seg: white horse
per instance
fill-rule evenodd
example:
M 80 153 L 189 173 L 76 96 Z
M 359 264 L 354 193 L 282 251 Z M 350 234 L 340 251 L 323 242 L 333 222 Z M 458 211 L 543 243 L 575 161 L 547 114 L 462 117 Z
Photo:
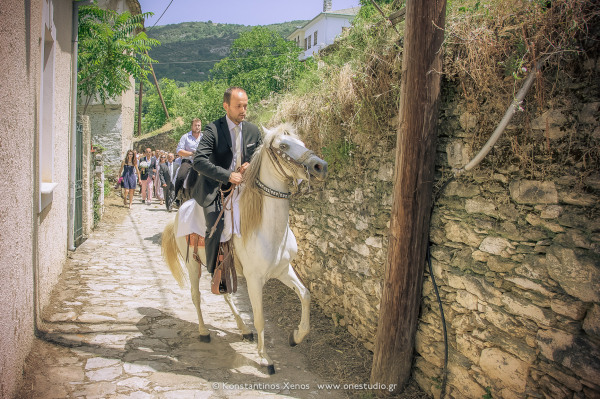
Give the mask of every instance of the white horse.
M 300 179 L 308 179 L 312 176 L 321 181 L 327 176 L 327 163 L 308 150 L 295 134 L 288 123 L 266 132 L 262 145 L 257 151 L 244 175 L 243 189 L 239 200 L 240 212 L 241 236 L 233 235 L 237 273 L 245 276 L 258 339 L 257 347 L 261 365 L 266 366 L 269 375 L 275 372 L 272 360 L 266 352 L 264 342 L 263 285 L 271 278 L 276 278 L 297 292 L 302 305 L 301 319 L 297 329 L 290 334 L 289 343 L 293 346 L 301 342 L 309 331 L 310 303 L 310 293 L 299 279 L 291 265 L 297 253 L 296 239 L 288 224 L 289 214 L 289 193 L 291 185 L 297 185 Z M 192 299 L 197 310 L 200 338 L 204 342 L 210 342 L 210 334 L 203 321 L 200 303 L 199 280 L 201 264 L 194 260 L 184 236 L 176 237 L 179 215 L 178 211 L 174 221 L 166 226 L 162 236 L 162 254 L 177 282 L 183 287 L 182 262 L 187 267 L 191 290 Z M 252 332 L 243 321 L 229 294 L 224 294 L 224 299 L 230 307 L 244 339 L 253 339 Z M 198 247 L 201 263 L 206 264 L 204 247 Z

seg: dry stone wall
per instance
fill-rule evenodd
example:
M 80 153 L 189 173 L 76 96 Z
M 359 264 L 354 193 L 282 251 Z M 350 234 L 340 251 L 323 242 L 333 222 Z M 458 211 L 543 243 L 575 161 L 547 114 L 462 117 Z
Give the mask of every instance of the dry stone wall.
M 586 169 L 582 162 L 556 173 L 535 179 L 517 163 L 485 161 L 483 165 L 449 183 L 435 205 L 430 229 L 432 264 L 445 313 L 449 349 L 447 398 L 525 398 L 600 398 L 600 217 L 600 176 L 598 171 Z M 375 154 L 364 166 L 365 173 L 335 173 L 322 187 L 295 200 L 292 206 L 291 226 L 299 241 L 299 255 L 295 265 L 319 306 L 372 350 L 378 321 L 392 198 L 393 154 Z M 599 61 L 592 59 L 584 73 L 596 77 L 583 86 L 576 78 L 566 87 L 564 101 L 553 101 L 538 119 L 531 121 L 529 132 L 542 138 L 545 144 L 568 147 L 575 141 L 588 143 L 591 153 L 600 145 Z M 431 278 L 424 264 L 424 283 L 413 375 L 423 390 L 439 397 L 444 357 L 442 323 Z M 465 165 L 477 149 L 472 148 L 472 134 L 478 123 L 478 115 L 467 112 L 460 99 L 446 104 L 440 110 L 437 173 Z M 504 137 L 498 145 L 511 146 L 509 140 Z M 517 120 L 508 129 L 522 129 Z

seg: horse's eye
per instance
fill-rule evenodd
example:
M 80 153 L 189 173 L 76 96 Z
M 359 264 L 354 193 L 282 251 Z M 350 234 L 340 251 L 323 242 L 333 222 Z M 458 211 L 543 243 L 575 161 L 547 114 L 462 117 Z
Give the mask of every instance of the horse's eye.
M 289 147 L 287 144 L 283 143 L 282 142 L 279 146 L 280 149 L 284 151 L 290 148 Z

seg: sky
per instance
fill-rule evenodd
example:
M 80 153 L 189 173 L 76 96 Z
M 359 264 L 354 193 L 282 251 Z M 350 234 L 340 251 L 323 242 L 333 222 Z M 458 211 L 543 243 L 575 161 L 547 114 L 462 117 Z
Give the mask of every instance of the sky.
M 226 23 L 248 25 L 265 25 L 296 20 L 310 20 L 323 11 L 323 0 L 230 0 L 224 1 L 204 0 L 167 0 L 139 0 L 143 12 L 152 12 L 156 14 L 145 21 L 145 25 L 147 29 L 155 25 L 163 25 L 199 21 L 211 21 L 217 23 Z M 332 0 L 332 10 L 337 10 L 359 6 L 359 0 Z M 164 11 L 164 16 L 158 19 Z

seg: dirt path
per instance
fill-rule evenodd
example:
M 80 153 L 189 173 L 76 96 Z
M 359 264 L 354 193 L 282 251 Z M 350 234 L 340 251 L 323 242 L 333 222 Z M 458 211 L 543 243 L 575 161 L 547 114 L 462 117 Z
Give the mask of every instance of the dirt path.
M 204 319 L 211 332 L 212 343 L 203 343 L 198 340 L 197 319 L 188 288 L 179 288 L 159 255 L 162 227 L 175 216 L 156 203 L 150 206 L 141 204 L 137 196 L 131 210 L 124 208 L 118 197 L 107 198 L 107 209 L 103 220 L 87 241 L 71 254 L 60 281 L 44 314 L 44 339 L 36 339 L 25 369 L 25 380 L 18 398 L 161 398 L 257 397 L 268 396 L 303 398 L 373 397 L 375 392 L 358 389 L 343 390 L 343 384 L 367 382 L 371 355 L 346 332 L 336 329 L 329 318 L 312 309 L 313 329 L 305 341 L 292 349 L 287 343 L 287 334 L 299 321 L 300 305 L 294 293 L 279 283 L 269 283 L 265 289 L 265 302 L 278 305 L 266 310 L 266 347 L 275 364 L 276 374 L 271 376 L 259 365 L 255 342 L 243 341 L 228 307 L 222 298 L 209 293 L 209 279 L 205 273 L 201 280 Z M 234 300 L 244 319 L 251 327 L 252 315 L 243 280 Z M 327 388 L 325 384 L 341 384 L 340 388 Z

